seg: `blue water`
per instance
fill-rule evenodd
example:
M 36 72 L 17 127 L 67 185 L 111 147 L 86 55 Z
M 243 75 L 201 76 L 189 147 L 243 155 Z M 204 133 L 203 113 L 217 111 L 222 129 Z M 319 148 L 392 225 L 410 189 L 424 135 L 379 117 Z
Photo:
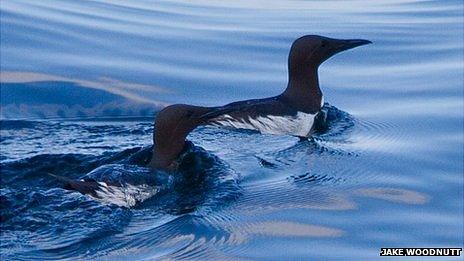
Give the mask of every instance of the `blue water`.
M 462 1 L 229 1 L 98 1 L 9 1 L 1 1 L 1 127 L 0 134 L 1 190 L 1 235 L 0 248 L 2 259 L 115 258 L 257 259 L 344 258 L 372 259 L 378 257 L 380 247 L 462 247 L 463 243 L 464 73 L 464 5 Z M 189 138 L 197 147 L 184 162 L 185 176 L 172 178 L 154 172 L 156 190 L 149 198 L 125 206 L 97 200 L 62 188 L 61 184 L 47 173 L 78 179 L 87 175 L 125 177 L 122 173 L 152 173 L 144 167 L 152 146 L 153 114 L 167 104 L 219 105 L 236 100 L 268 97 L 281 93 L 287 82 L 287 56 L 292 40 L 306 34 L 319 34 L 336 38 L 364 38 L 375 43 L 339 54 L 323 64 L 318 72 L 329 116 L 329 128 L 306 142 L 299 142 L 297 138 L 202 127 L 190 134 Z

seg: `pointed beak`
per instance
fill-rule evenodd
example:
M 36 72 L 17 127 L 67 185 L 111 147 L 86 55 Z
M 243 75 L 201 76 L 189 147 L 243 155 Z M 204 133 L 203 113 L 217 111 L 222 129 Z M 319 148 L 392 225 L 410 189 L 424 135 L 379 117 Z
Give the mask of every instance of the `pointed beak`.
M 338 52 L 339 52 L 354 48 L 360 46 L 373 43 L 371 41 L 362 39 L 350 39 L 348 40 L 338 40 L 335 47 L 337 53 Z

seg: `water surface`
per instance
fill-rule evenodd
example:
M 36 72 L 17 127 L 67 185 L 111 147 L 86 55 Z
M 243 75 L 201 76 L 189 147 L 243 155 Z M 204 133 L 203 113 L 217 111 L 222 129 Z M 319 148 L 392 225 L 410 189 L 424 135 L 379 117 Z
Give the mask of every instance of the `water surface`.
M 1 18 L 1 187 L 2 257 L 6 259 L 111 258 L 257 259 L 262 258 L 378 258 L 380 247 L 463 247 L 464 106 L 463 101 L 463 1 L 285 1 L 273 2 L 253 0 L 216 3 L 212 1 L 160 1 L 155 4 L 145 1 L 1 1 Z M 237 100 L 273 96 L 283 90 L 287 80 L 286 61 L 291 41 L 304 34 L 319 34 L 336 38 L 364 38 L 375 43 L 337 55 L 322 65 L 319 71 L 331 127 L 309 141 L 299 142 L 297 138 L 202 127 L 190 134 L 189 139 L 204 151 L 197 156 L 206 163 L 193 171 L 199 179 L 178 181 L 178 185 L 129 208 L 98 201 L 63 188 L 48 172 L 77 179 L 99 168 L 140 168 L 149 151 L 152 142 L 153 114 L 167 104 L 179 102 L 200 105 L 217 105 Z

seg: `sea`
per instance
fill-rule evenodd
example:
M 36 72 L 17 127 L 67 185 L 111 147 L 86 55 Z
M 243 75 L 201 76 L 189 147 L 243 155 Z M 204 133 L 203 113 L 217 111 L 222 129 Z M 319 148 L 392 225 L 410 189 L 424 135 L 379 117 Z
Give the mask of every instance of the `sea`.
M 0 2 L 1 19 L 0 60 L 1 104 L 0 119 L 0 212 L 1 230 L 0 251 L 2 260 L 157 260 L 303 260 L 342 259 L 371 260 L 380 258 L 380 249 L 387 247 L 463 247 L 464 235 L 464 4 L 461 0 L 291 1 L 240 0 L 234 1 L 138 0 L 48 1 L 4 0 Z M 307 34 L 343 39 L 367 39 L 374 43 L 337 54 L 319 67 L 320 86 L 324 94 L 328 127 L 302 142 L 296 137 L 261 134 L 251 131 L 201 126 L 188 135 L 191 147 L 179 173 L 168 173 L 145 168 L 152 152 L 154 120 L 158 111 L 169 104 L 182 103 L 205 106 L 219 106 L 234 101 L 268 97 L 280 94 L 287 85 L 287 58 L 292 41 Z M 110 178 L 121 185 L 118 197 L 97 199 L 67 189 L 53 174 L 77 181 L 84 177 Z

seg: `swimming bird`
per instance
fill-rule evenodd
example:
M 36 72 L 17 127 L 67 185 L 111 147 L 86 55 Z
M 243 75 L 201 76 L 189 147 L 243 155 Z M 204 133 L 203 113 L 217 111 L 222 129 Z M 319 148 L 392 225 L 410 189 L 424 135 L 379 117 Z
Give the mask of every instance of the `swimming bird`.
M 186 140 L 188 134 L 197 127 L 201 125 L 209 125 L 256 130 L 262 133 L 289 135 L 305 138 L 309 137 L 314 131 L 316 123 L 324 120 L 324 115 L 320 112 L 324 102 L 318 79 L 318 67 L 326 60 L 337 53 L 359 46 L 371 43 L 367 40 L 357 39 L 343 40 L 314 35 L 308 35 L 299 38 L 292 43 L 288 59 L 288 69 L 289 79 L 286 89 L 279 95 L 269 98 L 240 101 L 217 107 L 205 107 L 182 104 L 176 104 L 168 106 L 159 112 L 156 118 L 153 138 L 154 148 L 148 167 L 168 172 L 177 170 L 184 157 L 194 146 Z M 111 179 L 106 173 L 112 173 L 116 170 L 114 166 L 105 166 L 95 170 L 87 175 L 84 180 L 71 180 L 67 178 L 50 174 L 65 184 L 65 188 L 78 191 L 98 199 L 111 197 L 122 205 L 133 205 L 140 198 L 134 197 L 127 203 L 127 190 L 136 191 L 138 196 L 148 197 L 154 193 L 153 187 L 135 186 Z M 119 167 L 123 171 L 115 177 L 129 175 L 152 176 L 148 170 L 134 171 Z M 155 184 L 164 184 L 164 181 L 156 180 L 149 182 Z
M 262 133 L 289 135 L 305 138 L 309 137 L 314 131 L 314 127 L 316 122 L 324 119 L 321 109 L 324 103 L 323 95 L 319 85 L 318 74 L 318 68 L 326 60 L 337 53 L 363 45 L 371 43 L 371 41 L 360 39 L 352 39 L 346 40 L 336 39 L 315 35 L 306 35 L 295 40 L 291 47 L 288 59 L 288 83 L 286 89 L 279 95 L 269 98 L 240 101 L 217 107 L 205 107 L 182 104 L 170 105 L 159 112 L 156 118 L 153 139 L 155 145 L 149 167 L 168 170 L 175 170 L 178 164 L 176 160 L 184 148 L 187 135 L 199 125 L 209 125 L 256 130 Z

